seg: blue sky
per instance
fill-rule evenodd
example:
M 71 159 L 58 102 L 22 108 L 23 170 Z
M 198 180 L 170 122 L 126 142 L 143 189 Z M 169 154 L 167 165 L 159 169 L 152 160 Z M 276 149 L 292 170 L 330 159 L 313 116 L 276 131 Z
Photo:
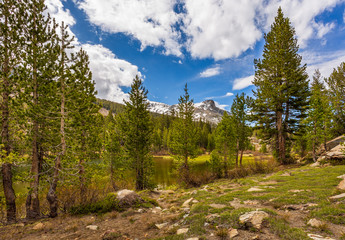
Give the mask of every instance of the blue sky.
M 213 99 L 221 106 L 228 110 L 235 94 L 243 92 L 251 96 L 253 87 L 251 83 L 254 72 L 253 60 L 261 56 L 264 43 L 263 34 L 269 31 L 279 6 L 295 27 L 301 54 L 308 67 L 308 74 L 311 76 L 315 69 L 319 68 L 324 77 L 328 77 L 332 70 L 345 60 L 345 0 L 244 0 L 240 1 L 234 0 L 46 0 L 49 12 L 59 22 L 63 21 L 69 25 L 71 34 L 75 36 L 75 45 L 86 50 L 90 57 L 90 65 L 98 92 L 98 97 L 118 102 L 126 98 L 132 79 L 137 74 L 143 78 L 145 87 L 149 90 L 148 100 L 172 104 L 176 104 L 178 98 L 183 92 L 184 83 L 188 83 L 190 94 L 196 103 L 208 99 Z

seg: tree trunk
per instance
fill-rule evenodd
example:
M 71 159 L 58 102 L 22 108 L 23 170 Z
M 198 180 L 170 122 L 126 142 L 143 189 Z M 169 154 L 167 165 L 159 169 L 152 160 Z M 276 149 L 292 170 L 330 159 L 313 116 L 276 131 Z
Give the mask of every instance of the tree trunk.
M 2 118 L 1 127 L 1 142 L 3 145 L 5 152 L 5 157 L 9 155 L 11 151 L 9 131 L 9 103 L 10 91 L 9 72 L 10 74 L 9 59 L 10 55 L 9 50 L 8 44 L 9 44 L 7 32 L 6 30 L 3 43 L 5 47 L 4 60 L 2 67 L 3 76 L 2 79 L 2 96 L 1 113 L 2 113 L 1 120 Z M 3 186 L 6 204 L 7 214 L 7 221 L 10 223 L 16 221 L 16 211 L 15 194 L 12 185 L 12 180 L 11 163 L 3 163 L 2 166 L 2 170 Z M 8 17 L 5 13 L 5 20 L 4 25 L 8 27 Z
M 240 159 L 240 165 L 242 168 L 242 162 L 243 154 L 243 150 L 241 150 Z
M 6 201 L 7 221 L 8 223 L 12 223 L 16 221 L 16 211 L 15 194 L 14 190 L 12 186 L 12 179 L 11 164 L 9 163 L 3 163 L 2 166 L 3 187 L 3 188 Z
M 39 217 L 40 215 L 39 196 L 38 192 L 39 184 L 39 149 L 38 144 L 39 126 L 38 122 L 35 118 L 33 121 L 33 128 L 32 151 L 32 155 L 31 176 L 32 180 L 30 184 L 30 190 L 27 197 L 26 204 L 26 219 L 34 219 Z M 33 64 L 33 105 L 37 107 L 38 105 L 38 96 L 37 65 L 37 59 L 34 59 Z M 35 52 L 32 56 L 36 56 Z M 34 44 L 36 41 L 34 38 Z
M 282 112 L 280 111 L 278 111 L 277 114 L 277 123 L 278 141 L 278 158 L 281 164 L 286 164 L 285 151 L 285 138 L 283 128 L 282 116 Z

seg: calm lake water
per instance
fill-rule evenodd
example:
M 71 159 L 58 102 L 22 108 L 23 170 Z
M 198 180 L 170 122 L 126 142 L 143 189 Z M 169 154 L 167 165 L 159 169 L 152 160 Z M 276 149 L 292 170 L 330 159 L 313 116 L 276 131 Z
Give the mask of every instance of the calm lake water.
M 164 187 L 166 187 L 175 184 L 177 181 L 178 174 L 176 169 L 177 167 L 172 158 L 160 157 L 154 157 L 153 160 L 154 160 L 155 168 L 155 183 Z M 208 170 L 208 167 L 206 161 L 205 163 L 193 164 L 191 164 L 191 170 L 192 172 L 196 172 L 197 174 L 201 174 Z

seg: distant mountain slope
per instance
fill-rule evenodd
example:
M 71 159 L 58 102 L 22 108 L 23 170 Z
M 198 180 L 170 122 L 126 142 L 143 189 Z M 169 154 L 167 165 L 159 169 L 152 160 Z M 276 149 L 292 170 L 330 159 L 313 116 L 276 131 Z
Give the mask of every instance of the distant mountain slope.
M 202 102 L 195 104 L 195 111 L 194 120 L 200 120 L 207 121 L 211 123 L 218 124 L 220 121 L 225 110 L 218 108 L 213 100 L 206 100 Z M 163 114 L 170 115 L 173 111 L 177 111 L 177 104 L 173 105 L 169 105 L 164 103 L 149 101 L 149 111 L 155 114 Z M 99 112 L 103 115 L 108 115 L 108 111 L 111 110 L 114 114 L 121 112 L 123 109 L 124 105 L 119 103 L 101 99 L 97 99 L 97 103 L 103 107 Z

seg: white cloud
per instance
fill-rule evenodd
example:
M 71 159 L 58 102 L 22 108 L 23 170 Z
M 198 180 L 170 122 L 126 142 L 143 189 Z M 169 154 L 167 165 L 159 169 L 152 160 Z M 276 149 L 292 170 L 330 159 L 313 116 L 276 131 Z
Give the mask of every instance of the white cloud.
M 345 23 L 345 11 L 344 9 L 343 18 L 343 23 Z
M 311 79 L 316 69 L 319 69 L 323 77 L 329 77 L 331 73 L 332 73 L 334 68 L 338 67 L 342 62 L 345 62 L 345 50 L 341 50 L 339 51 L 322 53 L 306 52 L 302 52 L 303 60 L 307 65 L 307 73 Z
M 237 57 L 245 51 L 254 47 L 255 43 L 262 38 L 262 30 L 268 32 L 276 14 L 278 7 L 282 7 L 285 16 L 289 17 L 295 29 L 301 47 L 305 48 L 309 39 L 316 38 L 322 38 L 335 27 L 335 23 L 317 21 L 316 16 L 331 9 L 344 0 L 321 0 L 310 2 L 310 0 L 225 0 L 144 0 L 73 0 L 77 5 L 86 13 L 91 23 L 100 27 L 104 31 L 112 33 L 124 33 L 140 41 L 142 50 L 148 46 L 165 48 L 164 54 L 182 56 L 181 49 L 186 48 L 193 58 L 211 58 L 219 60 Z M 173 10 L 176 5 L 183 6 L 184 11 L 178 14 Z M 181 37 L 182 33 L 188 37 L 186 41 Z M 180 29 L 175 27 L 179 25 Z
M 216 107 L 217 107 L 223 110 L 226 110 L 227 107 L 229 107 L 229 105 L 223 104 L 221 104 L 215 101 L 215 103 Z
M 119 0 L 80 0 L 76 2 L 80 8 L 85 11 L 91 23 L 101 27 L 103 31 L 114 33 L 124 33 L 133 37 L 141 42 L 141 50 L 145 49 L 148 46 L 157 47 L 162 45 L 165 49 L 165 54 L 170 55 L 168 54 L 179 56 L 181 55 L 180 46 L 178 42 L 180 36 L 179 32 L 175 30 L 173 26 L 179 21 L 180 17 L 174 11 L 175 0 Z
M 272 0 L 267 4 L 263 4 L 260 10 L 261 14 L 267 19 L 265 27 L 265 31 L 268 31 L 270 27 L 274 20 L 278 7 L 281 6 L 285 16 L 289 17 L 292 23 L 295 28 L 299 43 L 302 48 L 306 47 L 309 39 L 314 38 L 321 38 L 329 31 L 334 27 L 333 23 L 324 23 L 315 21 L 315 17 L 325 11 L 330 10 L 334 7 L 339 3 L 343 2 L 343 0 L 324 0 L 312 1 L 312 3 L 308 0 Z
M 93 78 L 96 83 L 96 89 L 98 92 L 98 97 L 121 103 L 123 99 L 127 99 L 127 95 L 122 91 L 121 86 L 128 87 L 131 85 L 133 79 L 137 74 L 140 78 L 142 73 L 138 72 L 138 67 L 124 60 L 118 59 L 116 57 L 110 50 L 106 48 L 101 45 L 95 45 L 85 44 L 81 46 L 87 51 L 90 58 L 90 68 L 93 74 Z
M 247 77 L 236 79 L 234 81 L 233 86 L 233 90 L 241 90 L 251 85 L 253 85 L 252 81 L 254 80 L 254 75 L 252 75 Z
M 138 67 L 124 60 L 118 59 L 115 54 L 101 45 L 81 44 L 76 37 L 73 44 L 77 47 L 72 51 L 78 51 L 81 46 L 88 54 L 90 62 L 90 68 L 93 75 L 93 79 L 96 83 L 95 87 L 98 92 L 97 96 L 109 100 L 122 103 L 123 99 L 127 99 L 127 94 L 122 91 L 121 87 L 128 87 L 130 86 L 135 75 L 142 77 L 141 73 L 138 71 Z M 55 18 L 59 24 L 63 21 L 71 27 L 77 22 L 70 13 L 68 9 L 64 9 L 61 0 L 46 0 L 47 10 L 51 16 Z M 68 30 L 71 36 L 75 35 L 69 28 Z
M 221 69 L 218 65 L 217 67 L 209 68 L 204 71 L 200 73 L 200 77 L 205 78 L 215 76 L 220 74 Z
M 233 96 L 234 94 L 230 92 L 226 93 L 225 95 L 219 96 L 208 97 L 205 99 L 211 99 L 224 98 Z
M 185 27 L 185 31 L 189 37 L 187 44 L 187 48 L 194 58 L 213 58 L 216 60 L 239 56 L 244 51 L 254 46 L 255 42 L 261 38 L 262 34 L 255 24 L 257 7 L 261 4 L 261 0 L 242 0 L 244 1 L 230 0 L 225 1 L 217 0 L 185 0 L 185 7 L 187 12 L 184 18 Z

